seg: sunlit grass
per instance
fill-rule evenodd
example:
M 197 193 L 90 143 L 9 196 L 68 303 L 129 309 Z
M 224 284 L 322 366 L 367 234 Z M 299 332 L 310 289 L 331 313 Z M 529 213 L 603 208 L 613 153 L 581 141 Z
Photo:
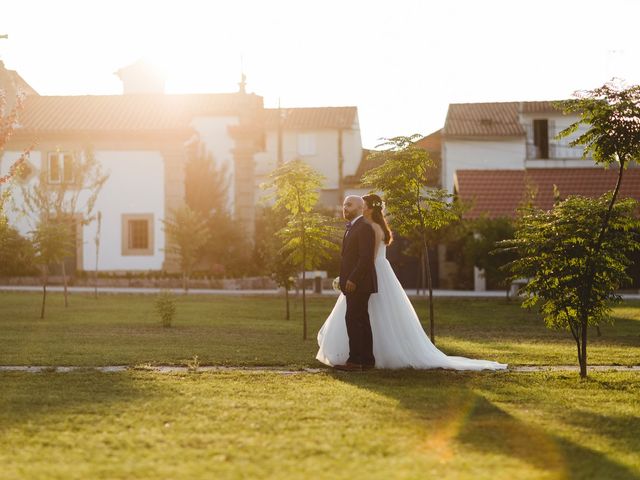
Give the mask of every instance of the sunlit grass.
M 583 382 L 576 375 L 536 374 L 377 371 L 360 374 L 283 374 L 253 372 L 164 374 L 146 372 L 42 374 L 0 373 L 3 394 L 0 399 L 0 461 L 3 479 L 166 478 L 382 479 L 399 478 L 478 479 L 640 479 L 640 458 L 637 454 L 640 408 L 640 377 L 634 373 L 596 373 Z
M 302 342 L 301 309 L 300 300 L 292 301 L 292 320 L 284 320 L 284 299 L 272 297 L 189 296 L 177 298 L 177 314 L 172 328 L 162 328 L 153 308 L 154 297 L 141 295 L 105 295 L 96 300 L 89 296 L 73 295 L 69 309 L 63 309 L 61 295 L 54 294 L 49 297 L 47 318 L 39 320 L 39 295 L 24 293 L 0 293 L 0 365 L 77 365 L 84 366 L 118 364 L 187 364 L 196 354 L 202 365 L 227 365 L 320 366 L 315 360 L 316 346 L 315 335 L 331 309 L 334 298 L 312 297 L 309 302 L 309 340 Z M 575 345 L 569 333 L 547 330 L 536 314 L 522 309 L 519 304 L 498 299 L 436 299 L 436 345 L 449 354 L 494 360 L 515 365 L 572 365 L 577 363 Z M 616 323 L 602 327 L 602 337 L 590 331 L 589 364 L 638 364 L 640 357 L 640 303 L 626 302 L 615 309 Z M 415 303 L 422 321 L 427 322 L 427 306 L 423 299 Z

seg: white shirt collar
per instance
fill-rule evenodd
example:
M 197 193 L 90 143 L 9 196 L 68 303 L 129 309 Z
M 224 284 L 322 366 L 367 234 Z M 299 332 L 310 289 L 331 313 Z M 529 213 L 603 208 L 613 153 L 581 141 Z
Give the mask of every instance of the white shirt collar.
M 362 217 L 364 216 L 362 214 L 350 221 L 351 226 L 353 226 L 357 220 L 361 218 Z

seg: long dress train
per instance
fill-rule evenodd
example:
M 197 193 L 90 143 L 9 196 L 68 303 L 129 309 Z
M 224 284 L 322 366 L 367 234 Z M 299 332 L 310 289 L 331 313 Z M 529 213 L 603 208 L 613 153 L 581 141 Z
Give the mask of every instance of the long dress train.
M 373 337 L 373 350 L 376 368 L 393 369 L 404 368 L 427 369 L 439 368 L 459 370 L 481 370 L 485 369 L 496 370 L 506 369 L 507 365 L 492 361 L 478 360 L 455 356 L 448 356 L 435 347 L 426 334 L 411 303 L 386 257 L 386 246 L 382 242 L 376 255 L 375 262 L 378 284 L 378 293 L 371 295 L 369 302 L 369 312 Z M 349 355 L 348 339 L 345 321 L 346 297 L 341 293 L 334 307 L 318 334 L 319 350 L 316 357 L 320 362 L 330 366 L 345 364 Z

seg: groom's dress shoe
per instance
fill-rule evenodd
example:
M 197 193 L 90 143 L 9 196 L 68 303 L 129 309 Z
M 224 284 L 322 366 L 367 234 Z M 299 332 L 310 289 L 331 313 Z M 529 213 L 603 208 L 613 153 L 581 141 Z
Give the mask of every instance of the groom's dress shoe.
M 335 365 L 334 367 L 336 370 L 352 372 L 355 371 L 363 371 L 363 365 L 355 363 L 349 362 L 344 363 L 346 364 L 340 365 Z

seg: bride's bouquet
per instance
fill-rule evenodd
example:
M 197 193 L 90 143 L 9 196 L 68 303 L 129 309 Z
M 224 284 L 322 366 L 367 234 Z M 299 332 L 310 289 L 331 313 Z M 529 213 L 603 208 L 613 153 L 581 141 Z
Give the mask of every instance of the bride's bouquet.
M 332 282 L 332 287 L 335 292 L 340 293 L 341 293 L 340 286 L 340 277 L 336 277 Z

